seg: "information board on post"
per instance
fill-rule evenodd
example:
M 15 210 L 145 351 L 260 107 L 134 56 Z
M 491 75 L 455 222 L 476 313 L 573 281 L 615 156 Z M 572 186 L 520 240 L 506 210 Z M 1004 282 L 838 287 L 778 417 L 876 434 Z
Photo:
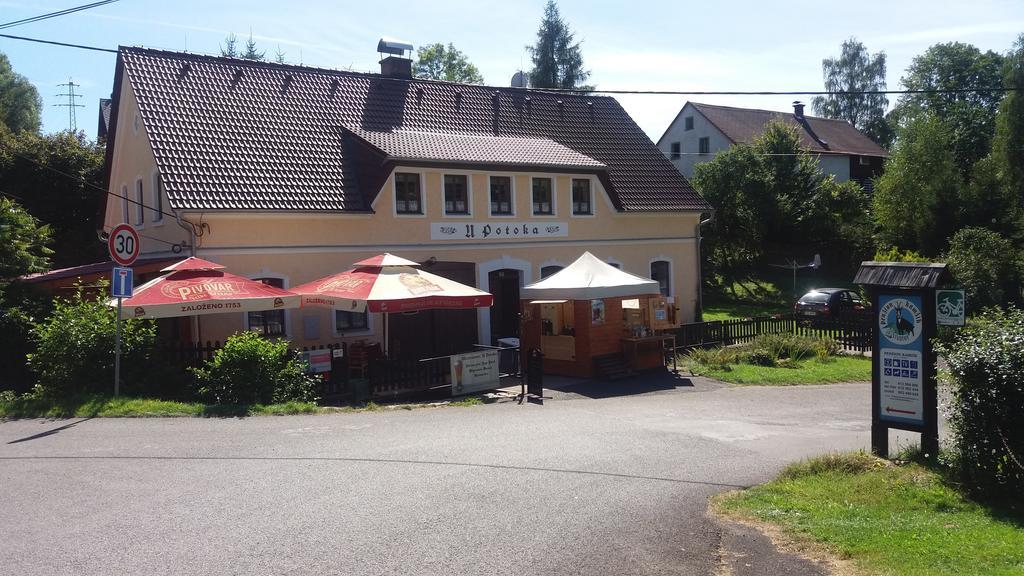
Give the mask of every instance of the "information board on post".
M 966 298 L 964 289 L 940 289 L 936 291 L 936 323 L 940 326 L 965 326 L 965 321 Z
M 879 295 L 878 322 L 879 388 L 880 398 L 878 418 L 885 421 L 916 426 L 924 426 L 924 350 L 922 300 L 919 295 L 884 295 Z
M 499 350 L 484 350 L 482 351 L 454 355 L 450 357 L 452 395 L 459 395 L 495 389 L 500 387 L 499 365 Z

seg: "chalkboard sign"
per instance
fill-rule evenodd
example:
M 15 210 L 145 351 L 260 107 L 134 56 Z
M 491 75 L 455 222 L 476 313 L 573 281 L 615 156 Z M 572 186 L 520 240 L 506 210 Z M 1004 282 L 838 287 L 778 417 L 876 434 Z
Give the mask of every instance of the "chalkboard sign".
M 527 382 L 527 395 L 538 397 L 543 397 L 543 354 L 539 348 L 531 348 L 527 356 L 526 376 Z

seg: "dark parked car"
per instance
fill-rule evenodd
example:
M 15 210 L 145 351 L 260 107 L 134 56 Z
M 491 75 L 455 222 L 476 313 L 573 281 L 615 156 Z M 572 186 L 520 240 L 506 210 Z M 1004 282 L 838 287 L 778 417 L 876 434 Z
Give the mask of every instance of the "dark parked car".
M 807 293 L 800 298 L 794 306 L 794 313 L 798 319 L 812 321 L 821 321 L 847 318 L 866 309 L 869 305 L 853 290 L 841 288 L 820 288 Z

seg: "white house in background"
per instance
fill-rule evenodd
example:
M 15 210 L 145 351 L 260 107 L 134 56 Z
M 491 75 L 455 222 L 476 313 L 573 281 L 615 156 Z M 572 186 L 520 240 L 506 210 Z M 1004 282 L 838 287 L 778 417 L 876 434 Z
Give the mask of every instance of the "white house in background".
M 803 146 L 808 152 L 819 155 L 821 165 L 824 172 L 835 176 L 839 182 L 853 180 L 870 190 L 871 178 L 881 173 L 887 152 L 846 121 L 805 116 L 803 103 L 794 102 L 794 113 L 731 107 L 687 102 L 658 141 L 657 146 L 687 179 L 692 178 L 695 164 L 710 161 L 719 152 L 737 143 L 750 143 L 762 133 L 766 124 L 773 119 L 780 119 L 798 129 Z

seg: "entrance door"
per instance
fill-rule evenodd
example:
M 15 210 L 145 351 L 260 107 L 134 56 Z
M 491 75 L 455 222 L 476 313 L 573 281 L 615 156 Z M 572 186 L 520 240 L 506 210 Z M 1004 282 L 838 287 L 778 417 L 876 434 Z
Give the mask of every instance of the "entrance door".
M 490 310 L 491 345 L 497 345 L 497 339 L 505 337 L 518 337 L 520 333 L 520 271 L 515 269 L 501 269 L 488 273 L 489 290 L 494 297 L 494 303 Z
M 389 318 L 389 352 L 393 357 L 419 359 L 454 354 L 474 350 L 473 346 L 477 341 L 476 309 L 467 310 L 428 310 L 411 313 L 392 313 Z M 423 266 L 423 270 L 470 286 L 475 286 L 475 264 L 462 262 L 439 262 Z

